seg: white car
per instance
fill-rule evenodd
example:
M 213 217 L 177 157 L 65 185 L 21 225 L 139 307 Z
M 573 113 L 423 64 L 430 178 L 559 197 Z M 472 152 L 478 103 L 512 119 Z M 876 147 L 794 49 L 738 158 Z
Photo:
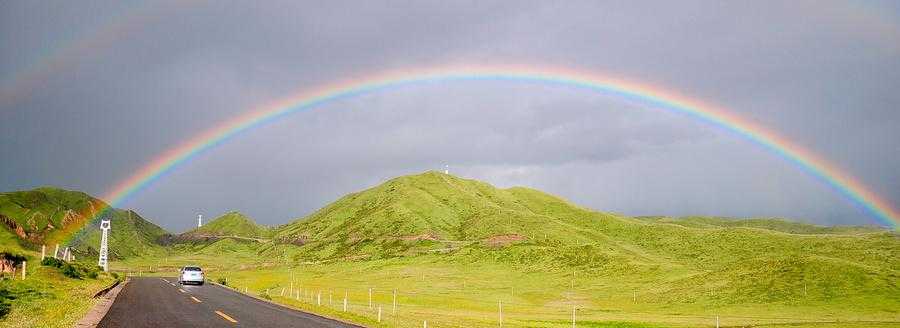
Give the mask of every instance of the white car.
M 182 284 L 194 283 L 200 285 L 204 285 L 204 275 L 202 269 L 198 266 L 186 266 L 181 269 L 181 273 L 179 277 L 179 283 Z

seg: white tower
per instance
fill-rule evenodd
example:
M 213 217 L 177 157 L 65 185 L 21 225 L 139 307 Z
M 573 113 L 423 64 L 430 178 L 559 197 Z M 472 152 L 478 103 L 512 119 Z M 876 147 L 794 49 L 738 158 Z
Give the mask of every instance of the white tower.
M 449 175 L 449 165 L 445 165 L 445 168 L 444 173 L 448 175 Z
M 202 215 L 198 215 L 198 224 L 197 226 L 198 228 L 202 226 Z
M 98 265 L 102 267 L 104 271 L 108 272 L 108 234 L 111 227 L 111 220 L 102 220 L 100 226 L 101 231 L 102 229 L 101 245 L 100 245 Z

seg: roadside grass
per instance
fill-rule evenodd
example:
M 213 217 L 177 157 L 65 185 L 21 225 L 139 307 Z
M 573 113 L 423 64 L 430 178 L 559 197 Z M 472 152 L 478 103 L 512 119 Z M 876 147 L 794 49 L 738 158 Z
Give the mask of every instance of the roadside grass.
M 572 306 L 575 306 L 578 327 L 683 327 L 714 326 L 717 314 L 722 326 L 800 327 L 900 327 L 899 303 L 896 297 L 881 295 L 866 296 L 857 294 L 833 295 L 826 298 L 812 296 L 807 300 L 793 298 L 779 302 L 723 302 L 712 287 L 701 284 L 674 290 L 667 281 L 683 281 L 683 277 L 697 274 L 683 271 L 649 270 L 637 275 L 620 275 L 588 270 L 572 271 L 512 268 L 508 265 L 435 255 L 377 260 L 288 265 L 277 256 L 258 256 L 248 250 L 232 249 L 235 253 L 217 256 L 199 253 L 167 257 L 168 266 L 157 272 L 143 272 L 147 275 L 175 276 L 180 265 L 195 264 L 203 266 L 210 281 L 224 279 L 229 287 L 282 304 L 326 316 L 374 327 L 422 326 L 427 319 L 429 327 L 460 326 L 496 326 L 499 320 L 499 303 L 503 301 L 504 325 L 511 327 L 571 327 Z M 134 259 L 129 262 L 112 263 L 114 268 L 132 270 L 160 259 Z M 393 290 L 397 291 L 397 314 L 392 314 Z M 348 297 L 348 312 L 342 311 L 344 295 Z M 378 306 L 382 308 L 382 323 L 377 322 Z M 718 286 L 730 295 L 732 286 Z M 318 296 L 321 291 L 322 305 L 318 305 Z M 370 287 L 373 306 L 369 306 Z M 822 321 L 841 322 L 835 325 Z M 294 279 L 292 296 L 291 275 Z
M 65 276 L 60 268 L 39 265 L 39 261 L 32 256 L 33 261 L 29 261 L 28 269 L 25 281 L 21 280 L 20 276 L 0 280 L 0 293 L 11 302 L 11 311 L 0 320 L 0 327 L 71 327 L 88 312 L 97 301 L 92 298 L 93 294 L 113 283 L 116 279 L 105 273 L 100 273 L 96 279 L 85 277 L 78 279 Z

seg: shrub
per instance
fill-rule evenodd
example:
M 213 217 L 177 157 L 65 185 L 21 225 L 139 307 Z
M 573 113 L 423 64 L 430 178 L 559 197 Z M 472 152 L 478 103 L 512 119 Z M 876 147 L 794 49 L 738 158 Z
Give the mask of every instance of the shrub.
M 64 264 L 62 267 L 62 272 L 65 276 L 76 279 L 81 279 L 82 277 L 81 273 L 75 266 L 68 264 Z
M 11 304 L 10 300 L 17 298 L 10 291 L 5 288 L 0 288 L 0 318 L 6 317 L 4 316 L 9 313 L 11 309 Z
M 224 286 L 227 286 L 227 281 L 225 277 L 221 277 L 216 280 L 217 282 L 218 283 Z
M 50 266 L 58 268 L 61 268 L 65 262 L 59 259 L 51 257 L 46 257 L 42 260 L 41 264 L 45 266 Z
M 115 272 L 110 272 L 110 274 L 114 279 L 118 279 L 119 277 L 119 275 Z

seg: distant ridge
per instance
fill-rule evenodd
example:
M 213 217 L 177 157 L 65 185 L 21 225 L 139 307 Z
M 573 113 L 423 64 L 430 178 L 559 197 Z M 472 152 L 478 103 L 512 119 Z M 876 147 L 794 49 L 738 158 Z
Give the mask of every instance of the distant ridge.
M 242 213 L 235 211 L 230 211 L 213 220 L 208 222 L 200 227 L 195 228 L 176 236 L 172 236 L 169 242 L 179 243 L 186 242 L 198 242 L 215 241 L 228 238 L 237 239 L 259 241 L 268 241 L 271 236 L 271 231 L 266 227 L 260 225 Z

